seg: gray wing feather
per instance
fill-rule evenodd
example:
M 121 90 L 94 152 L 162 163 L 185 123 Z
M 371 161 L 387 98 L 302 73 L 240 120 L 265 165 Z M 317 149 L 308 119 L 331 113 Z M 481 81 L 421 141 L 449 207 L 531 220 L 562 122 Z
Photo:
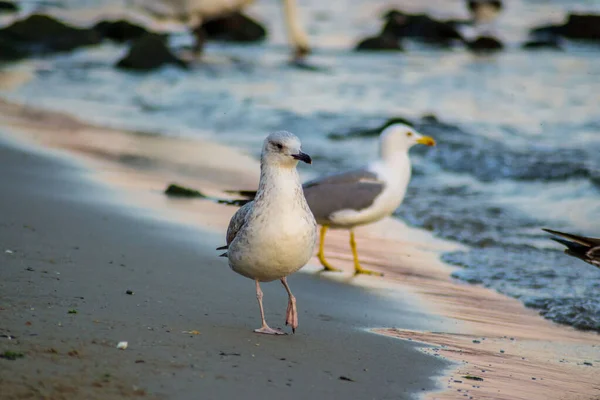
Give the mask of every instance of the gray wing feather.
M 385 185 L 381 182 L 371 181 L 362 182 L 351 182 L 331 183 L 315 184 L 304 188 L 304 194 L 308 204 L 316 220 L 321 224 L 330 222 L 329 219 L 333 213 L 342 210 L 349 209 L 358 211 L 371 206 L 377 197 L 384 189 Z
M 244 224 L 246 222 L 246 218 L 253 206 L 253 201 L 248 203 L 247 203 L 239 209 L 233 216 L 230 221 L 227 232 L 226 237 L 227 245 L 228 247 L 235 238 L 237 234 Z
M 363 181 L 368 181 L 379 182 L 377 175 L 374 173 L 365 169 L 357 169 L 349 171 L 335 174 L 315 179 L 311 181 L 307 182 L 303 184 L 303 188 L 306 189 L 313 186 L 320 185 L 328 184 L 351 183 L 355 183 Z

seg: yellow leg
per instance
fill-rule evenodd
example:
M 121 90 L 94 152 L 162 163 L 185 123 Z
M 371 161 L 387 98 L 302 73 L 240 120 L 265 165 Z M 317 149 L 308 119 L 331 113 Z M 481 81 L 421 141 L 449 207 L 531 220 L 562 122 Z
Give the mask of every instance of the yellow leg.
M 318 256 L 320 262 L 324 268 L 325 270 L 330 271 L 341 272 L 341 270 L 333 267 L 329 264 L 325 258 L 324 253 L 324 243 L 325 235 L 328 229 L 328 226 L 324 225 L 323 225 L 320 232 L 320 236 L 319 249 L 317 256 Z
M 358 259 L 358 255 L 354 233 L 354 232 L 351 228 L 350 233 L 350 243 L 353 255 L 355 271 L 355 275 L 361 274 L 374 275 L 383 276 L 383 273 L 377 272 L 362 268 Z

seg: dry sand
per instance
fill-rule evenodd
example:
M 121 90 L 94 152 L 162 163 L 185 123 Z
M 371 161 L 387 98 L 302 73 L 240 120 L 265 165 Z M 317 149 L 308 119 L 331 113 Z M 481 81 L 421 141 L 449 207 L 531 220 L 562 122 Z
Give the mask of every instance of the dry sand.
M 600 337 L 597 333 L 582 332 L 547 321 L 517 301 L 487 289 L 455 281 L 450 278 L 452 268 L 439 261 L 439 253 L 461 248 L 455 244 L 436 239 L 425 232 L 407 227 L 400 221 L 388 219 L 356 231 L 359 249 L 364 266 L 385 272 L 385 279 L 369 277 L 351 277 L 352 266 L 347 231 L 332 231 L 328 236 L 326 252 L 332 263 L 346 270 L 345 274 L 323 274 L 331 279 L 378 289 L 384 293 L 400 294 L 407 303 L 441 317 L 439 332 L 416 331 L 383 327 L 374 331 L 381 334 L 426 343 L 436 347 L 423 350 L 456 361 L 457 365 L 443 380 L 445 391 L 430 394 L 428 398 L 443 399 L 455 398 L 494 399 L 600 399 Z M 223 232 L 235 208 L 204 200 L 171 200 L 161 194 L 167 183 L 173 181 L 200 189 L 210 195 L 223 195 L 222 190 L 231 188 L 254 189 L 258 179 L 258 165 L 255 160 L 234 150 L 211 143 L 179 139 L 171 139 L 93 127 L 65 115 L 33 110 L 2 102 L 0 106 L 0 123 L 19 133 L 20 137 L 51 148 L 64 149 L 79 155 L 99 171 L 102 178 L 124 189 L 136 203 L 187 223 L 193 223 L 206 229 Z M 304 272 L 312 273 L 319 263 L 314 259 Z M 480 377 L 483 381 L 467 379 L 463 376 Z

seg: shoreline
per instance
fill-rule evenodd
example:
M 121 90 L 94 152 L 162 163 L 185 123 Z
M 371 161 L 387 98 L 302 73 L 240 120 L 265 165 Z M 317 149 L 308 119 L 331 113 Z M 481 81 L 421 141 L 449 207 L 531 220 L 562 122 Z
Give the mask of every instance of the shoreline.
M 379 334 L 446 347 L 425 352 L 439 354 L 460 364 L 442 379 L 445 390 L 428 394 L 427 398 L 439 399 L 464 398 L 465 390 L 474 398 L 495 398 L 518 399 L 514 394 L 525 393 L 543 382 L 547 390 L 541 398 L 529 392 L 527 399 L 588 399 L 600 388 L 593 378 L 599 369 L 598 360 L 587 360 L 581 355 L 598 350 L 598 335 L 555 324 L 546 320 L 517 301 L 485 288 L 458 282 L 450 278 L 453 268 L 441 262 L 439 253 L 458 249 L 458 245 L 434 238 L 429 233 L 408 227 L 400 221 L 391 218 L 357 230 L 357 239 L 362 261 L 367 267 L 386 272 L 385 279 L 369 277 L 352 278 L 348 239 L 346 231 L 331 231 L 326 244 L 326 253 L 333 263 L 348 272 L 343 274 L 324 274 L 329 280 L 376 288 L 384 293 L 399 296 L 407 303 L 430 314 L 444 332 L 438 333 L 389 328 L 372 329 Z M 165 217 L 213 231 L 223 232 L 230 217 L 236 209 L 204 200 L 186 200 L 168 199 L 162 193 L 167 184 L 174 181 L 223 197 L 222 190 L 231 187 L 252 189 L 258 180 L 257 161 L 224 146 L 196 141 L 148 136 L 91 126 L 64 114 L 35 110 L 0 101 L 0 121 L 6 126 L 19 131 L 21 140 L 75 154 L 91 164 L 102 180 L 123 189 L 133 202 L 148 209 L 159 210 Z M 456 376 L 469 375 L 477 376 L 475 369 L 491 359 L 507 368 L 489 369 L 485 380 L 471 386 Z M 525 376 L 541 370 L 547 371 L 547 376 L 517 382 L 504 376 L 506 369 L 515 367 Z M 507 346 L 518 342 L 518 351 L 530 361 L 521 364 L 516 355 L 508 351 L 496 353 L 489 344 Z M 573 373 L 579 374 L 577 393 L 561 381 Z M 239 161 L 236 173 L 224 167 L 233 158 Z M 318 264 L 314 258 L 304 272 L 313 272 Z M 531 357 L 534 351 L 541 353 L 536 357 Z

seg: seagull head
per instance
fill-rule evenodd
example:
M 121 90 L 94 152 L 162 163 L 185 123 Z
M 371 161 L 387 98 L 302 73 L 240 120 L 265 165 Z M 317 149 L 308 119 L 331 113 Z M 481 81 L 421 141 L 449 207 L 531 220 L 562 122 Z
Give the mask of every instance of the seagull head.
M 391 155 L 400 152 L 407 152 L 413 145 L 420 144 L 428 146 L 435 146 L 436 143 L 434 139 L 428 136 L 422 135 L 410 126 L 404 124 L 398 123 L 389 126 L 383 130 L 380 136 L 380 144 L 382 156 Z
M 261 157 L 261 162 L 272 165 L 276 165 L 284 167 L 295 167 L 300 160 L 311 165 L 312 160 L 309 155 L 301 151 L 301 143 L 298 137 L 291 133 L 286 131 L 280 131 L 270 134 L 264 141 Z

